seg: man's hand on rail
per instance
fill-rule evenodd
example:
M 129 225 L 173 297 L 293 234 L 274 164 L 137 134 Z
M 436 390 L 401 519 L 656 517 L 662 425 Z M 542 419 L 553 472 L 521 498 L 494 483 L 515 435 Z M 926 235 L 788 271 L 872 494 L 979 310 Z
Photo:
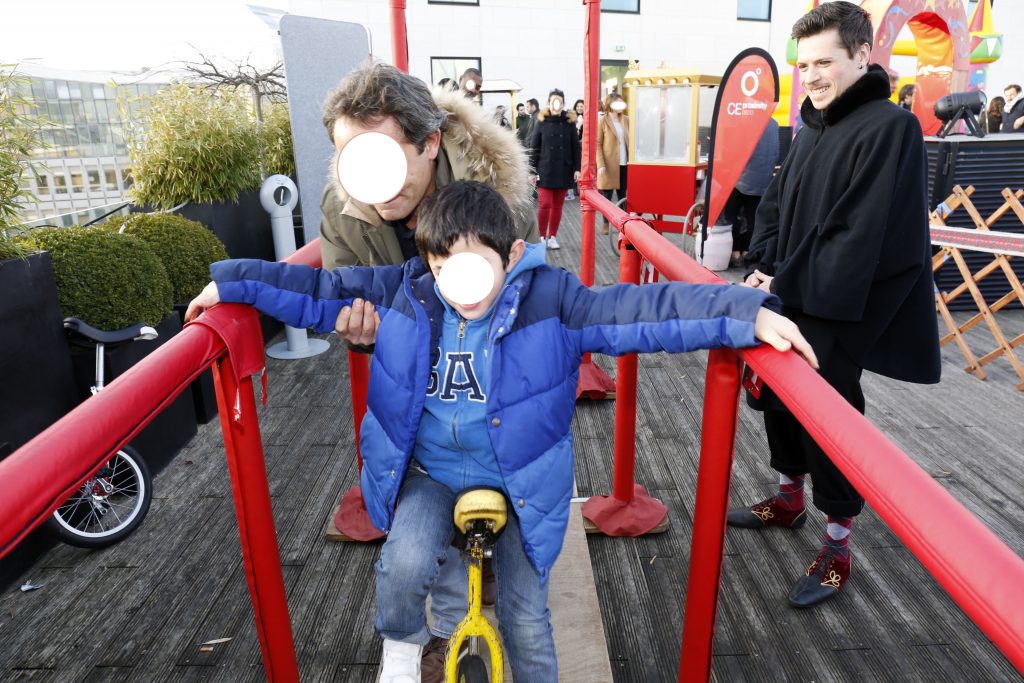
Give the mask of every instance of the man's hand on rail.
M 758 312 L 755 322 L 755 336 L 760 340 L 783 352 L 792 349 L 802 356 L 813 368 L 818 369 L 819 365 L 813 349 L 800 332 L 796 324 L 787 318 L 768 309 L 762 307 Z
M 190 322 L 196 318 L 203 310 L 220 303 L 219 291 L 215 282 L 210 282 L 201 292 L 201 293 L 188 304 L 184 319 L 185 322 Z
M 377 330 L 380 324 L 380 318 L 373 304 L 360 299 L 355 299 L 352 306 L 342 308 L 336 321 L 335 329 L 338 334 L 350 344 L 367 346 L 374 344 Z

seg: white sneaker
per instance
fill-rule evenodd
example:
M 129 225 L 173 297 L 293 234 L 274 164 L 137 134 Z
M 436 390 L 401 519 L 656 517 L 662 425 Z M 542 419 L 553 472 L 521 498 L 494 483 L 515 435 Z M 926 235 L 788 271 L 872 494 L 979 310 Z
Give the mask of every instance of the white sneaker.
M 383 643 L 380 675 L 377 683 L 421 683 L 421 675 L 420 670 L 422 651 L 422 646 L 384 638 Z
M 556 238 L 553 236 L 547 239 L 547 248 L 555 250 L 560 249 L 559 245 Z

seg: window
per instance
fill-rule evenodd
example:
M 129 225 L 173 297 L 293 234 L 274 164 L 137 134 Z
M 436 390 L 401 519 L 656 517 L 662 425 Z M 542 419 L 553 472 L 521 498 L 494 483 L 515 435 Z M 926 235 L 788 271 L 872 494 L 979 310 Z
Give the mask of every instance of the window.
M 601 0 L 601 12 L 628 13 L 640 14 L 640 0 Z
M 428 4 L 455 5 L 479 6 L 479 0 L 428 0 Z
M 40 196 L 49 196 L 50 194 L 49 178 L 45 175 L 36 175 L 37 195 Z
M 69 172 L 71 180 L 71 189 L 72 193 L 81 193 L 85 191 L 83 172 L 79 169 L 69 169 Z
M 467 68 L 476 68 L 482 72 L 481 61 L 480 57 L 431 57 L 431 76 L 432 84 L 435 85 L 444 78 L 448 78 L 455 82 L 457 88 L 459 78 Z
M 106 99 L 106 93 L 105 89 L 103 85 L 92 85 L 92 91 L 93 99 L 98 100 L 102 100 Z
M 737 7 L 737 19 L 742 20 L 771 21 L 771 0 L 738 0 Z
M 129 189 L 133 184 L 132 172 L 130 168 L 123 168 L 122 171 L 123 186 L 125 190 Z
M 104 173 L 106 185 L 106 190 L 116 192 L 118 189 L 116 170 L 112 167 L 108 166 L 104 166 Z
M 64 195 L 68 193 L 66 178 L 62 171 L 54 174 L 54 193 L 58 195 Z
M 88 182 L 90 192 L 102 192 L 103 188 L 101 181 L 100 173 L 97 168 L 88 168 L 86 171 Z

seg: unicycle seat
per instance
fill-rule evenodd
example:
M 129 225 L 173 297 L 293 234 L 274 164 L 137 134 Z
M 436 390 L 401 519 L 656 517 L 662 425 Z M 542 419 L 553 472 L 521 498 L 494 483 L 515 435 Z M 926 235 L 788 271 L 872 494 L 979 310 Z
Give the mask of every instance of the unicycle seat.
M 504 494 L 499 490 L 488 487 L 473 487 L 460 492 L 455 501 L 453 517 L 455 525 L 459 532 L 467 536 L 488 532 L 492 537 L 496 537 L 504 527 L 507 521 L 507 506 Z
M 65 329 L 95 343 L 108 344 L 114 344 L 134 340 L 151 340 L 157 338 L 157 333 L 155 329 L 141 322 L 122 329 L 110 331 L 100 330 L 89 325 L 80 319 L 73 317 L 67 317 L 63 322 Z

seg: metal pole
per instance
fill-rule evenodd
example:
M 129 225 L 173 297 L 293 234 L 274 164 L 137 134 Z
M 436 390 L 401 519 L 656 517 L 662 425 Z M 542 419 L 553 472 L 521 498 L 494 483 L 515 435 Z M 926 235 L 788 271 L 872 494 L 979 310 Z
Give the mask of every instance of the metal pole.
M 734 351 L 716 348 L 709 353 L 706 377 L 702 425 L 702 442 L 698 469 L 692 538 L 678 681 L 706 681 L 710 679 L 725 538 L 726 519 L 738 413 L 738 399 L 740 387 L 740 360 Z
M 614 437 L 614 451 L 613 496 L 616 500 L 628 502 L 634 499 L 635 468 L 636 402 L 637 391 L 638 359 L 637 354 L 626 354 L 618 358 L 616 378 L 616 407 Z M 641 260 L 639 252 L 630 244 L 624 243 L 620 251 L 620 282 L 624 283 L 639 284 Z
M 408 72 L 408 43 L 405 13 L 406 5 L 405 0 L 390 0 L 391 14 L 392 44 L 394 66 L 404 72 Z
M 238 523 L 243 557 L 267 681 L 278 683 L 299 683 L 298 668 L 275 529 L 262 445 L 251 378 L 236 379 L 229 357 L 223 357 L 217 364 L 213 374 Z

